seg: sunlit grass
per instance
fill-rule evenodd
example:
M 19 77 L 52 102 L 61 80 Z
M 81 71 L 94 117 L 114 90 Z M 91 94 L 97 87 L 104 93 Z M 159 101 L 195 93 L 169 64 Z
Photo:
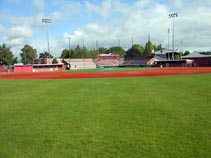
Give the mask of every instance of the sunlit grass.
M 120 157 L 167 158 L 171 157 L 176 158 L 194 158 L 204 158 L 211 157 L 211 85 L 210 83 L 211 77 L 210 73 L 205 75 L 192 75 L 157 77 L 98 79 L 44 80 L 26 80 L 22 81 L 6 80 L 0 80 L 0 157 L 5 158 L 16 157 L 25 158 L 34 157 L 53 158 L 60 157 L 64 158 L 75 157 Z

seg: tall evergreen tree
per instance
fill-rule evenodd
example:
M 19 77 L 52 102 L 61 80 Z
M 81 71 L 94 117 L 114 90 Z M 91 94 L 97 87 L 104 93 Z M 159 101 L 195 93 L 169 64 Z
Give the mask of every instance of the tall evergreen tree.
M 154 49 L 153 46 L 152 42 L 149 40 L 148 41 L 145 45 L 144 54 L 144 56 L 150 56 L 153 49 Z

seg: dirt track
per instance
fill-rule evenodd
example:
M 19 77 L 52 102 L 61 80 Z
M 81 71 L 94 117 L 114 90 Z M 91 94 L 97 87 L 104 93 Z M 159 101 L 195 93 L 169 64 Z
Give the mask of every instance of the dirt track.
M 0 74 L 0 79 L 62 79 L 81 78 L 108 78 L 127 77 L 134 77 L 153 76 L 162 76 L 173 75 L 192 74 L 196 74 L 211 73 L 211 67 L 207 68 L 162 68 L 147 70 L 132 71 L 126 72 L 49 72 L 29 73 L 16 73 L 4 74 Z

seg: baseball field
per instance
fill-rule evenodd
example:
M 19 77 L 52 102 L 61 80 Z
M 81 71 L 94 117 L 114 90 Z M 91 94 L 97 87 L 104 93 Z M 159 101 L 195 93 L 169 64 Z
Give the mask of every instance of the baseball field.
M 168 69 L 138 70 L 122 72 L 80 72 L 37 73 L 15 74 L 6 74 L 0 75 L 0 158 L 69 158 L 74 157 L 119 158 L 188 158 L 211 158 L 211 68 L 184 68 L 182 72 L 181 69 L 176 68 L 174 69 Z

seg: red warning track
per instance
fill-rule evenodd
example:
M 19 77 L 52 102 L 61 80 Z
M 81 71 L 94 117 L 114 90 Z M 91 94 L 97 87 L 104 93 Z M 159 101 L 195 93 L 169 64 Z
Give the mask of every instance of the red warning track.
M 26 73 L 16 73 L 4 74 L 0 74 L 0 79 L 64 79 L 83 78 L 109 78 L 128 77 L 134 77 L 153 76 L 160 76 L 175 75 L 194 74 L 198 74 L 211 73 L 211 67 L 207 67 L 209 68 L 161 68 L 155 69 L 143 70 L 124 72 L 46 72 Z

